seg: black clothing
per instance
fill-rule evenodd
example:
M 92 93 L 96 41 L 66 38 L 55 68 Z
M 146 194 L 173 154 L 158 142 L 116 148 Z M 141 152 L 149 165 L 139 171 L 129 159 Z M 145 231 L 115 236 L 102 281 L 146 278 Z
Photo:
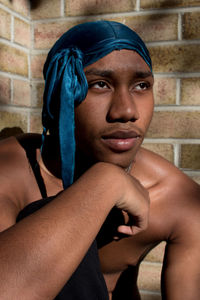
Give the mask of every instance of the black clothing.
M 108 300 L 108 293 L 106 285 L 102 274 L 100 269 L 100 265 L 97 248 L 96 241 L 94 241 L 80 264 L 76 270 L 68 281 L 63 288 L 56 297 L 55 300 Z M 36 160 L 36 152 L 34 148 L 33 150 L 27 146 L 26 148 L 22 145 L 25 149 L 26 153 L 35 176 L 42 195 L 43 199 L 33 202 L 26 206 L 19 214 L 17 218 L 17 222 L 31 214 L 39 209 L 54 199 L 56 197 L 46 197 L 46 189 L 40 173 L 40 170 Z
M 105 282 L 102 274 L 100 270 L 100 266 L 97 249 L 96 242 L 94 241 L 87 253 L 78 267 L 69 280 L 54 300 L 108 300 L 108 294 Z M 19 214 L 17 218 L 17 222 L 40 208 L 48 203 L 54 199 L 54 197 L 50 197 L 37 201 L 31 203 L 22 210 Z

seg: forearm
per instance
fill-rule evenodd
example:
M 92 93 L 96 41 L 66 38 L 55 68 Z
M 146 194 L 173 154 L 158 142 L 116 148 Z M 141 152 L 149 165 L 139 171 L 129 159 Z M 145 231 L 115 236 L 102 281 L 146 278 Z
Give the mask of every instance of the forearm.
M 119 182 L 117 182 L 117 173 L 115 182 L 113 175 L 113 170 L 108 174 L 110 170 L 106 169 L 107 174 L 104 173 L 103 168 L 97 168 L 93 167 L 68 189 L 61 194 L 54 200 L 41 209 L 0 234 L 0 291 L 2 299 L 53 299 L 72 274 L 79 264 L 89 247 L 110 210 L 115 205 L 117 197 L 120 197 Z
M 199 249 L 200 243 L 199 245 L 200 240 L 197 236 L 193 241 L 192 234 L 188 235 L 186 230 L 185 234 L 180 239 L 169 244 L 166 251 L 163 268 L 162 277 L 162 299 L 165 300 L 193 300 L 200 299 L 200 287 L 199 289 L 200 277 L 199 267 L 200 261 Z
M 199 275 L 198 276 L 199 271 L 193 273 L 190 269 L 190 266 L 185 263 L 185 266 L 181 268 L 175 272 L 169 272 L 168 276 L 172 277 L 167 279 L 162 285 L 162 299 L 165 300 L 195 300 L 200 299 L 200 293 L 199 284 L 200 280 Z

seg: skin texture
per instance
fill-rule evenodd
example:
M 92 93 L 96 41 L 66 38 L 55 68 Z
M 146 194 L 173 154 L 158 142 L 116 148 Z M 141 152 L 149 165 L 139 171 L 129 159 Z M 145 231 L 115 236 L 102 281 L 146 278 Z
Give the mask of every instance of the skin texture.
M 162 280 L 163 299 L 172 300 L 195 300 L 200 298 L 199 281 L 200 240 L 199 233 L 200 219 L 199 186 L 168 162 L 159 156 L 140 147 L 152 117 L 153 103 L 153 79 L 146 64 L 139 55 L 131 51 L 124 50 L 113 52 L 85 69 L 89 87 L 87 98 L 76 109 L 76 135 L 77 145 L 76 182 L 44 208 L 15 225 L 16 216 L 27 204 L 41 198 L 39 189 L 20 143 L 34 143 L 41 137 L 30 135 L 16 139 L 11 138 L 1 142 L 0 149 L 0 180 L 1 184 L 0 201 L 0 226 L 1 230 L 0 237 L 0 287 L 2 299 L 27 299 L 34 300 L 53 299 L 63 285 L 75 270 L 111 209 L 116 206 L 134 218 L 135 226 L 120 226 L 117 231 L 130 236 L 117 241 L 112 241 L 99 250 L 102 269 L 110 294 L 110 299 L 138 299 L 136 284 L 137 267 L 146 253 L 161 241 L 167 241 Z M 38 160 L 49 197 L 62 190 L 62 186 L 58 170 L 59 159 L 56 147 L 48 147 L 55 144 L 55 140 L 48 139 L 42 159 L 38 151 Z M 123 170 L 130 166 L 129 174 Z
M 69 188 L 44 207 L 16 224 L 16 218 L 21 209 L 29 203 L 42 198 L 24 151 L 16 139 L 12 138 L 1 142 L 1 181 L 2 185 L 0 198 L 1 212 L 0 255 L 1 259 L 0 289 L 1 299 L 54 299 L 79 264 L 95 237 L 110 210 L 115 205 L 121 209 L 127 210 L 131 215 L 136 216 L 139 221 L 137 225 L 129 229 L 133 235 L 147 227 L 148 205 L 148 194 L 138 181 L 127 174 L 119 167 L 106 163 L 97 163 L 86 172 Z M 44 167 L 41 162 L 41 169 L 47 189 L 49 195 L 57 193 L 60 189 L 59 180 L 54 178 Z M 132 198 L 137 199 L 133 204 Z
M 137 178 L 149 192 L 150 200 L 150 213 L 148 229 L 134 237 L 127 238 L 117 242 L 113 242 L 100 250 L 100 257 L 103 271 L 110 291 L 114 291 L 113 299 L 121 299 L 125 294 L 127 299 L 141 299 L 136 296 L 136 291 L 132 289 L 136 284 L 137 273 L 139 264 L 147 253 L 156 245 L 162 241 L 166 241 L 167 245 L 164 259 L 162 277 L 162 299 L 198 299 L 200 291 L 198 286 L 199 278 L 199 270 L 198 266 L 200 257 L 198 251 L 200 245 L 199 230 L 199 219 L 200 215 L 199 208 L 199 186 L 169 163 L 162 158 L 146 150 L 141 149 L 136 156 L 136 162 L 130 174 Z M 116 285 L 117 279 L 119 284 Z
M 76 121 L 76 135 L 77 145 L 80 151 L 91 161 L 104 161 L 113 163 L 125 168 L 129 166 L 133 159 L 142 142 L 152 117 L 153 109 L 153 78 L 149 68 L 141 57 L 135 52 L 126 50 L 114 51 L 108 55 L 91 65 L 85 68 L 85 72 L 89 87 L 88 93 L 86 99 L 75 109 Z M 136 137 L 133 146 L 125 152 L 120 148 L 114 151 L 107 146 L 103 137 L 111 135 L 117 131 L 128 132 L 133 131 Z

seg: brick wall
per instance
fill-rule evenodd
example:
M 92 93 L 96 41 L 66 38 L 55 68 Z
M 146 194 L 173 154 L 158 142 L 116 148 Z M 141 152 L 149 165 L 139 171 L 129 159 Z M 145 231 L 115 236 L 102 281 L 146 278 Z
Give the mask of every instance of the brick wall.
M 16 126 L 21 128 L 22 130 L 27 131 L 29 127 L 28 125 L 29 121 L 29 111 L 31 107 L 30 75 L 29 66 L 29 60 L 31 31 L 30 14 L 29 7 L 26 0 L 17 1 L 1 0 L 0 3 L 0 109 L 0 129 L 11 126 Z
M 42 66 L 48 50 L 62 33 L 72 26 L 87 20 L 106 19 L 120 21 L 135 29 L 147 43 L 152 56 L 155 75 L 155 110 L 154 117 L 145 141 L 145 147 L 159 153 L 182 169 L 196 181 L 200 183 L 200 62 L 199 58 L 200 48 L 200 1 L 190 0 L 59 0 L 32 0 L 30 4 L 28 0 L 0 0 L 0 130 L 6 127 L 18 127 L 25 131 L 41 131 L 41 123 L 40 118 L 43 88 L 44 84 L 42 77 Z M 141 267 L 139 279 L 139 284 L 143 300 L 155 300 L 160 299 L 160 290 L 159 281 L 164 244 L 161 244 L 147 256 Z

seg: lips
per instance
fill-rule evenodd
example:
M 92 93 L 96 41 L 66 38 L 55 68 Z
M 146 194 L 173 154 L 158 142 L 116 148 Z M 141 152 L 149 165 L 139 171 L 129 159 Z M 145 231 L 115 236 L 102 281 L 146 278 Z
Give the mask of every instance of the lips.
M 122 152 L 127 151 L 133 148 L 138 139 L 142 136 L 141 135 L 134 131 L 114 131 L 116 132 L 112 132 L 103 136 L 102 137 L 102 141 L 104 144 L 105 145 L 110 148 L 110 150 L 117 152 Z

